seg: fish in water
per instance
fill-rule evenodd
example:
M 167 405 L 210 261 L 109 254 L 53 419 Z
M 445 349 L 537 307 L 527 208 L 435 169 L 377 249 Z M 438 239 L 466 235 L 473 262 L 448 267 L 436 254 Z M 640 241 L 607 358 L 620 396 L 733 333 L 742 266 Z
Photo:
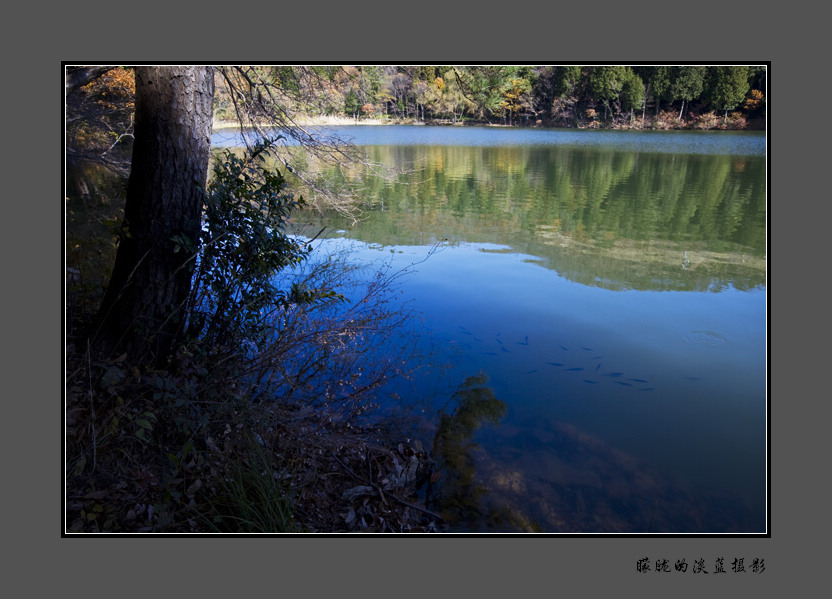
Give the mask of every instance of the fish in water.
M 521 342 L 517 342 L 517 344 L 522 345 L 529 345 L 529 340 L 528 336 L 525 336 L 525 340 Z
M 547 364 L 559 367 L 562 367 L 563 365 L 562 363 L 548 362 L 546 362 Z
M 561 349 L 565 351 L 569 351 L 568 348 L 562 345 L 560 345 Z
M 527 370 L 526 374 L 531 374 L 539 371 L 537 370 L 539 369 L 533 369 L 528 371 Z
M 573 371 L 575 372 L 584 370 L 584 368 L 580 367 L 575 367 L 571 368 L 568 368 L 567 371 Z
M 615 381 L 617 385 L 618 384 L 624 386 L 632 386 L 632 384 L 630 383 L 625 382 L 621 381 Z
M 509 353 L 511 353 L 510 350 L 503 346 L 501 346 L 501 350 L 504 352 Z
M 624 373 L 620 372 L 612 372 L 614 373 L 609 373 L 605 374 L 605 376 L 614 377 L 618 377 L 623 376 Z
M 631 378 L 627 380 L 629 380 L 635 382 L 642 383 L 646 383 L 649 381 L 642 379 L 635 378 Z
M 583 382 L 591 384 L 597 384 L 597 381 L 595 381 L 588 379 L 584 379 Z

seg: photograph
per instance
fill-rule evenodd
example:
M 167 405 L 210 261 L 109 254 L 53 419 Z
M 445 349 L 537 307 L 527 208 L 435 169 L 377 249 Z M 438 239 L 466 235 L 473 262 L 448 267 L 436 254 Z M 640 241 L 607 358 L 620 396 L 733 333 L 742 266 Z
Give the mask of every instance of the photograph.
M 655 62 L 399 64 L 64 63 L 63 337 L 63 537 L 575 537 L 763 539 L 771 538 L 769 315 L 769 62 Z M 627 557 L 631 572 L 688 577 L 697 572 L 752 576 L 766 571 L 765 553 L 654 553 Z

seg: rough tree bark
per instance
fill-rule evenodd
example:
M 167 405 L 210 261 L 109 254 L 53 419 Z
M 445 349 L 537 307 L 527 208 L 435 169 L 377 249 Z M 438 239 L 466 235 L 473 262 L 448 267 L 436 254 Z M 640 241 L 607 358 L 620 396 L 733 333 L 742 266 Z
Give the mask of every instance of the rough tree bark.
M 194 265 L 193 254 L 187 247 L 189 241 L 195 243 L 198 236 L 209 158 L 214 88 L 213 67 L 201 66 L 136 66 L 135 136 L 131 169 L 127 190 L 124 221 L 113 273 L 98 314 L 95 333 L 90 337 L 103 351 L 119 355 L 124 351 L 136 362 L 161 364 L 169 355 L 182 329 L 183 309 L 190 290 Z

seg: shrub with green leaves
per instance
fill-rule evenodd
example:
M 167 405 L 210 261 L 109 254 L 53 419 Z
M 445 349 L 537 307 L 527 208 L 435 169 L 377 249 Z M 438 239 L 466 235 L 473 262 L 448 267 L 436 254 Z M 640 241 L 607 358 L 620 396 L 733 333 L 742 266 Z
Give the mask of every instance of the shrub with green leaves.
M 338 297 L 334 292 L 308 289 L 295 284 L 286 289 L 278 287 L 276 275 L 284 269 L 297 266 L 308 258 L 309 246 L 285 233 L 285 226 L 291 212 L 303 205 L 303 199 L 285 191 L 286 181 L 280 172 L 267 164 L 267 158 L 276 140 L 265 139 L 241 156 L 227 149 L 214 163 L 212 179 L 206 189 L 203 230 L 198 248 L 187 247 L 186 240 L 179 240 L 186 251 L 195 251 L 197 263 L 189 313 L 188 337 L 200 340 L 202 347 L 226 351 L 243 348 L 252 352 L 266 340 L 271 330 L 267 323 L 267 315 L 292 305 L 307 304 Z

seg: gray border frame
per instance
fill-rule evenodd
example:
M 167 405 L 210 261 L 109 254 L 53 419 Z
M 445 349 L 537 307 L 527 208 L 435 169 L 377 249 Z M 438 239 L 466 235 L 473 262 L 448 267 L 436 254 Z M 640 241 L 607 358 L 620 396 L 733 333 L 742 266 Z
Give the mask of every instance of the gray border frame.
M 806 293 L 789 301 L 779 289 L 805 289 L 807 276 L 797 266 L 813 267 L 811 261 L 788 255 L 810 237 L 806 222 L 823 222 L 823 186 L 814 178 L 823 150 L 798 151 L 819 142 L 816 124 L 823 119 L 821 89 L 800 93 L 826 38 L 809 13 L 772 14 L 757 7 L 700 4 L 675 7 L 657 3 L 563 6 L 417 4 L 395 10 L 390 4 L 274 8 L 270 18 L 226 18 L 232 8 L 203 8 L 197 18 L 168 4 L 143 3 L 140 15 L 111 16 L 103 6 L 50 9 L 50 20 L 62 28 L 46 41 L 48 57 L 36 63 L 12 61 L 6 94 L 20 101 L 9 113 L 15 167 L 5 170 L 13 185 L 6 225 L 17 233 L 5 243 L 13 284 L 7 287 L 6 319 L 14 321 L 8 336 L 11 380 L 5 440 L 12 478 L 5 487 L 14 556 L 8 565 L 10 587 L 84 593 L 89 596 L 146 594 L 148 586 L 163 594 L 221 596 L 300 591 L 305 595 L 357 593 L 376 596 L 445 595 L 465 591 L 465 596 L 554 595 L 572 591 L 589 596 L 633 590 L 643 596 L 729 596 L 738 592 L 770 597 L 798 585 L 807 589 L 825 573 L 821 568 L 825 495 L 812 481 L 823 475 L 821 429 L 829 408 L 818 388 L 825 363 L 815 322 L 802 327 L 787 317 L 819 311 L 821 294 Z M 772 60 L 774 112 L 784 120 L 769 129 L 770 183 L 769 243 L 779 242 L 768 268 L 779 284 L 772 303 L 769 288 L 769 335 L 779 342 L 770 348 L 770 362 L 784 378 L 770 377 L 772 485 L 771 538 L 288 538 L 228 539 L 116 538 L 60 539 L 61 486 L 60 435 L 51 407 L 62 389 L 62 373 L 53 374 L 53 335 L 62 328 L 57 306 L 62 276 L 61 248 L 50 244 L 62 226 L 58 211 L 47 209 L 44 229 L 32 208 L 62 187 L 61 175 L 46 176 L 34 159 L 50 148 L 61 89 L 55 81 L 61 60 L 96 62 L 105 56 L 115 61 L 212 62 L 231 56 L 235 62 L 381 62 L 388 63 L 501 62 L 524 63 L 680 61 Z M 636 561 L 643 557 L 711 561 L 721 555 L 765 558 L 767 571 L 759 575 L 637 574 Z M 813 201 L 811 216 L 798 224 L 803 201 Z M 787 37 L 800 26 L 795 46 Z M 778 306 L 778 321 L 772 320 L 772 304 Z

